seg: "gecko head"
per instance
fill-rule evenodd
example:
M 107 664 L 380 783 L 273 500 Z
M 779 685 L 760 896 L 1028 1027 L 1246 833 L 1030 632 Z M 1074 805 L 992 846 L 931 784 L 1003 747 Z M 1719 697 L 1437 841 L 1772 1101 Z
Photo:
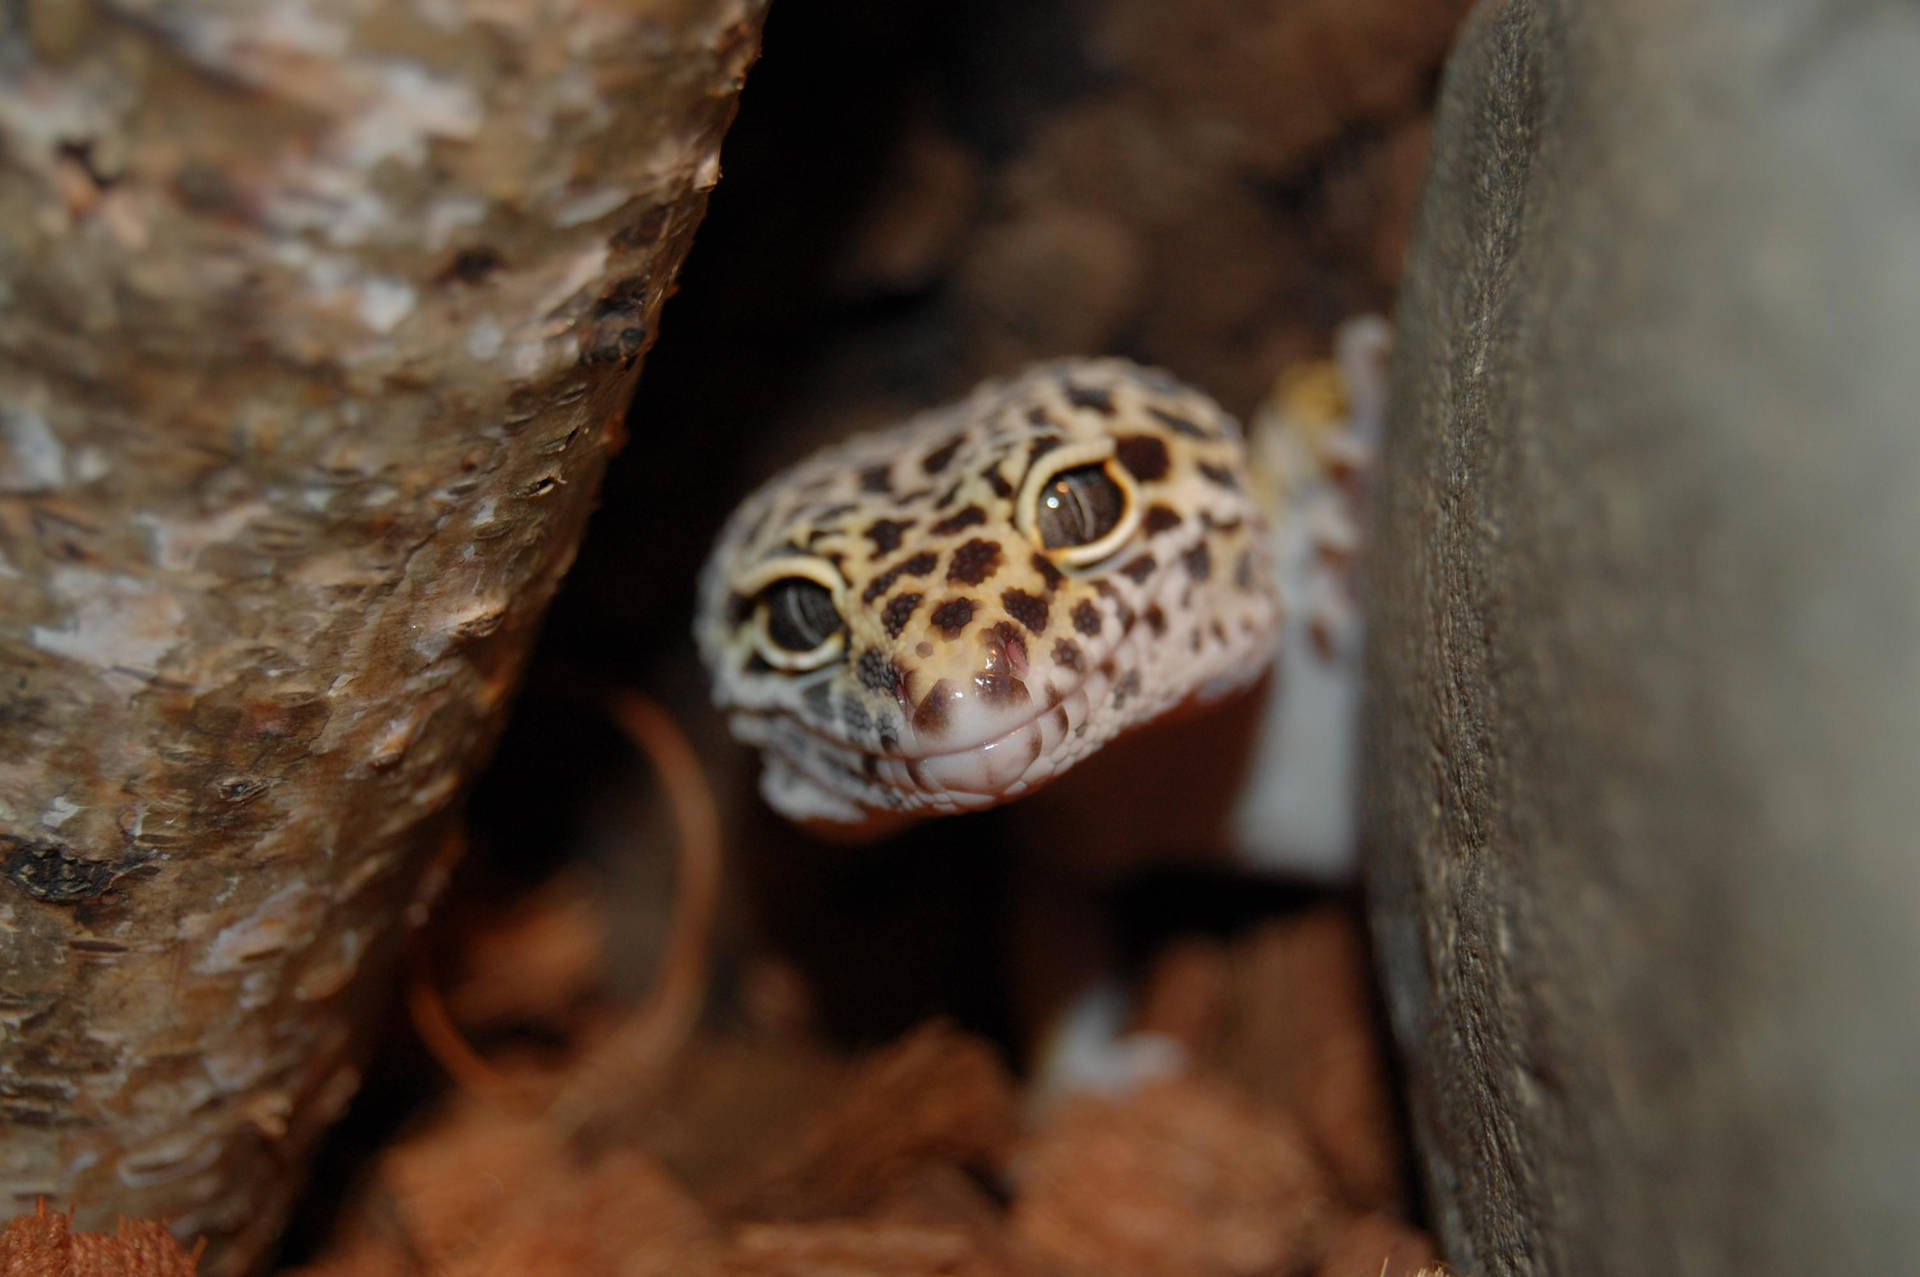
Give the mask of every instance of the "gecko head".
M 735 736 L 763 752 L 763 794 L 782 813 L 810 823 L 862 827 L 897 817 L 981 808 L 1022 794 L 1057 776 L 1119 734 L 1192 700 L 1219 696 L 1258 677 L 1272 651 L 1278 608 L 1262 518 L 1249 494 L 1239 426 L 1209 399 L 1164 375 L 1117 360 L 1050 363 L 980 388 L 962 402 L 820 452 L 763 485 L 729 520 L 703 572 L 695 637 Z

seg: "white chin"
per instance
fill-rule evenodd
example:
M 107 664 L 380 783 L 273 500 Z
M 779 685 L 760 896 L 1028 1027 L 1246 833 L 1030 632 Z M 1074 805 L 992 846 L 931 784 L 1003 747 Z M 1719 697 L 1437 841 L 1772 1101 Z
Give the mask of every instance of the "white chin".
M 868 809 L 828 789 L 786 763 L 768 759 L 761 772 L 760 790 L 767 803 L 784 817 L 831 841 L 858 842 L 880 837 L 918 818 L 913 814 Z
M 844 796 L 831 792 L 800 771 L 775 757 L 766 757 L 760 777 L 761 794 L 770 806 L 787 818 L 801 823 L 856 824 L 866 821 L 870 813 Z

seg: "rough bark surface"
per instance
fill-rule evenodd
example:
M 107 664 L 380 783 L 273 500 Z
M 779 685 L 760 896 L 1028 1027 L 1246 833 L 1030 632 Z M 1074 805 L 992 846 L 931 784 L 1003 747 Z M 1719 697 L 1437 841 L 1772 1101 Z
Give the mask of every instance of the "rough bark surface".
M 1369 716 L 1375 918 L 1433 1203 L 1449 1257 L 1469 1271 L 1492 1274 L 1777 1274 L 1896 1271 L 1919 1253 L 1920 1017 L 1915 1015 L 1920 751 L 1920 440 L 1911 416 L 1920 396 L 1920 177 L 1912 153 L 1920 30 L 1910 6 L 1651 0 L 1595 5 L 1508 0 L 1481 5 L 1452 61 L 1435 130 L 1433 168 L 1402 298 L 1397 422 L 1383 486 Z
M 345 0 L 25 0 L 0 23 L 0 464 L 0 1211 L 32 1210 L 36 1196 L 77 1207 L 82 1227 L 147 1215 L 212 1239 L 211 1272 L 250 1265 L 276 1233 L 314 1137 L 356 1089 L 360 1031 L 389 981 L 398 933 L 432 889 L 424 873 L 464 784 L 491 744 L 544 607 L 573 554 L 664 298 L 717 174 L 716 150 L 757 39 L 763 0 L 662 0 L 390 4 Z

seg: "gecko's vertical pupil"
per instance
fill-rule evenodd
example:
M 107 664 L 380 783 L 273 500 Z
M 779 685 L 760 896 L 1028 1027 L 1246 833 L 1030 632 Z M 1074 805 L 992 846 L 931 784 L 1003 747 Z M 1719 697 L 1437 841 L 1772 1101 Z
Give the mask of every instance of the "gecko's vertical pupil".
M 803 577 L 789 577 L 774 582 L 761 592 L 766 609 L 766 635 L 780 647 L 794 653 L 810 652 L 819 647 L 840 630 L 842 623 L 829 590 L 817 582 Z
M 1050 550 L 1090 544 L 1110 532 L 1125 514 L 1126 495 L 1099 463 L 1065 470 L 1048 482 L 1040 493 L 1036 523 L 1043 545 Z

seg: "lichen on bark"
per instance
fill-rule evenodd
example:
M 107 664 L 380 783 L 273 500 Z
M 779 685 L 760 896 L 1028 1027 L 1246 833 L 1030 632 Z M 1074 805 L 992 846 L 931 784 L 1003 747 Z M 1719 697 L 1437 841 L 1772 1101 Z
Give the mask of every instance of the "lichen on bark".
M 662 304 L 717 175 L 717 147 L 757 42 L 763 0 L 424 0 L 398 6 L 342 0 L 29 0 L 0 19 L 0 970 L 0 1209 L 29 1211 L 42 1194 L 96 1227 L 120 1214 L 170 1217 L 179 1233 L 211 1238 L 210 1272 L 253 1264 L 278 1230 L 313 1138 L 354 1092 L 366 1019 L 390 976 L 398 934 L 431 892 L 425 869 L 466 783 L 492 743 L 545 605 L 572 558 Z

